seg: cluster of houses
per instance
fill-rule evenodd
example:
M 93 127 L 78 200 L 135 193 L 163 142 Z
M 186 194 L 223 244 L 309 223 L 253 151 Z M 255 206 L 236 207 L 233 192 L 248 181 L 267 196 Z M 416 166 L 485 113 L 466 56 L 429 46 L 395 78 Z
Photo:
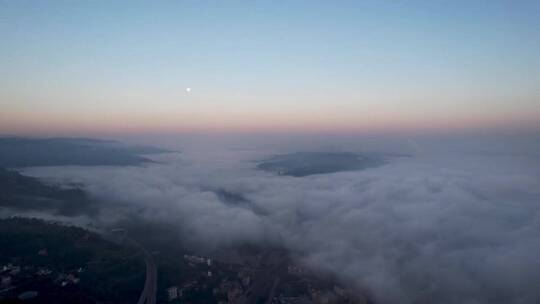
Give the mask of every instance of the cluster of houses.
M 201 257 L 203 256 L 189 255 L 185 254 L 184 256 L 184 260 L 194 265 L 197 264 L 207 264 L 207 266 L 212 266 L 212 260 L 211 258 Z
M 33 271 L 33 269 L 27 266 L 23 267 L 9 263 L 10 264 L 3 265 L 0 269 L 0 299 L 6 294 L 16 288 L 19 278 L 26 275 L 28 271 Z M 37 296 L 39 292 L 28 290 L 30 291 L 25 291 L 19 294 L 17 298 L 20 300 L 28 300 L 33 298 Z
M 184 260 L 192 267 L 196 268 L 201 277 L 213 278 L 209 281 L 205 279 L 198 278 L 203 281 L 190 280 L 180 285 L 167 287 L 166 292 L 169 302 L 181 303 L 188 299 L 190 293 L 204 292 L 212 295 L 215 299 L 219 299 L 219 304 L 236 303 L 248 303 L 249 294 L 252 290 L 253 279 L 256 272 L 261 269 L 245 267 L 239 264 L 229 264 L 228 270 L 232 270 L 237 274 L 231 277 L 230 273 L 221 279 L 220 275 L 221 271 L 215 269 L 216 276 L 212 277 L 212 259 L 205 257 L 194 255 L 184 255 Z M 285 272 L 292 277 L 296 277 L 291 284 L 297 284 L 304 285 L 307 292 L 304 294 L 296 296 L 287 296 L 279 292 L 273 296 L 270 303 L 275 304 L 325 304 L 362 303 L 362 301 L 352 301 L 349 296 L 349 292 L 345 289 L 336 285 L 332 288 L 323 288 L 325 289 L 314 288 L 307 277 L 304 269 L 295 265 L 288 265 Z M 282 284 L 290 284 L 287 282 L 282 280 Z
M 50 268 L 42 266 L 40 267 L 27 265 L 23 266 L 16 265 L 9 263 L 4 265 L 0 266 L 0 297 L 9 292 L 17 288 L 25 279 L 33 277 L 49 277 L 56 284 L 62 287 L 72 284 L 74 285 L 80 282 L 79 274 L 85 271 L 83 267 L 67 272 L 55 272 Z M 20 299 L 29 299 L 37 296 L 38 292 L 34 291 L 24 291 L 17 297 Z M 38 250 L 37 255 L 42 256 L 48 256 L 47 248 Z
M 251 277 L 248 271 L 241 270 L 238 274 L 238 279 L 231 280 L 226 277 L 211 289 L 212 296 L 222 298 L 227 298 L 227 303 L 239 303 L 239 300 L 243 295 L 251 283 Z M 194 291 L 200 291 L 201 289 L 211 288 L 196 280 L 190 280 L 179 286 L 171 286 L 166 289 L 167 297 L 170 302 L 180 300 L 185 296 L 187 292 Z M 212 270 L 213 262 L 211 258 L 194 255 L 188 255 L 184 255 L 184 260 L 192 267 L 199 269 L 200 273 L 205 277 L 212 278 L 213 274 Z
M 231 280 L 225 279 L 216 287 L 212 288 L 212 294 L 217 297 L 220 296 L 220 298 L 226 297 L 227 301 L 222 301 L 219 303 L 244 303 L 242 302 L 245 298 L 245 291 L 250 281 L 249 277 L 245 277 L 238 280 Z M 180 286 L 171 286 L 166 290 L 169 301 L 174 301 L 178 299 L 182 299 L 186 292 L 196 289 L 201 288 L 197 281 L 193 280 L 187 282 Z
M 354 302 L 349 299 L 345 289 L 334 285 L 334 288 L 329 290 L 323 290 L 317 289 L 310 287 L 308 294 L 299 296 L 285 296 L 280 294 L 272 299 L 271 303 L 274 304 L 327 304 L 350 303 L 356 303 L 359 301 L 354 301 Z

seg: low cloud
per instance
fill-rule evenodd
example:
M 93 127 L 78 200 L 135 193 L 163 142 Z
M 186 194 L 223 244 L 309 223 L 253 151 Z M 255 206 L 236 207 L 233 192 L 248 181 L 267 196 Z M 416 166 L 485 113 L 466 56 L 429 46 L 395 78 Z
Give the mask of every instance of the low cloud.
M 390 159 L 386 165 L 361 171 L 316 175 L 300 178 L 275 175 L 255 169 L 254 152 L 220 151 L 210 153 L 194 150 L 180 155 L 163 156 L 157 164 L 123 168 L 105 167 L 34 168 L 26 170 L 28 174 L 73 182 L 83 182 L 90 194 L 110 202 L 110 212 L 101 212 L 103 221 L 111 221 L 122 212 L 135 212 L 143 217 L 175 225 L 209 246 L 220 246 L 236 241 L 277 242 L 298 253 L 305 265 L 334 273 L 346 283 L 369 290 L 380 303 L 540 303 L 540 260 L 537 255 L 540 250 L 540 176 L 536 160 L 517 155 L 458 155 L 446 154 Z M 251 204 L 250 208 L 225 203 L 216 190 L 239 194 Z

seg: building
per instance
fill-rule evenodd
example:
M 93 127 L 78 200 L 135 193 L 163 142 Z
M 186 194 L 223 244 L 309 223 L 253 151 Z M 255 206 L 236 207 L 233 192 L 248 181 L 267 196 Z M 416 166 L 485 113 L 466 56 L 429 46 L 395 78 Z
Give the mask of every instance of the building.
M 73 275 L 74 274 L 69 274 L 67 277 L 67 279 L 70 283 L 75 284 L 79 283 L 80 279 Z
M 303 271 L 302 268 L 293 265 L 289 265 L 287 268 L 288 273 L 292 275 L 302 275 Z
M 335 287 L 334 285 L 334 292 L 338 295 L 342 297 L 345 297 L 346 295 L 346 290 L 336 285 Z
M 39 276 L 46 276 L 51 274 L 53 272 L 47 268 L 41 268 L 35 273 Z
M 1 279 L 0 283 L 0 287 L 7 287 L 11 285 L 12 280 L 11 276 L 2 276 Z
M 36 291 L 26 291 L 20 294 L 19 293 L 18 299 L 22 301 L 27 300 L 34 298 L 38 295 L 38 292 Z
M 196 264 L 206 263 L 206 259 L 203 257 L 201 257 L 193 255 L 186 255 L 188 254 L 184 255 L 184 259 L 189 262 Z
M 242 277 L 242 284 L 244 287 L 248 287 L 250 285 L 251 281 L 250 276 L 246 276 L 248 275 Z
M 13 266 L 9 272 L 10 275 L 16 275 L 20 273 L 21 269 L 21 267 L 19 266 Z
M 179 290 L 177 286 L 173 286 L 166 289 L 168 297 L 169 302 L 170 301 L 174 301 L 172 300 L 178 299 L 179 295 Z

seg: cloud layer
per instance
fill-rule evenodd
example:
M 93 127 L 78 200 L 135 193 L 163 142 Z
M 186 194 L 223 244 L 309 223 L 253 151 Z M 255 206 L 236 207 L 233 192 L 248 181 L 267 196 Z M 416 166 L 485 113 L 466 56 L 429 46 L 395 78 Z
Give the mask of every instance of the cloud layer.
M 102 216 L 112 221 L 119 210 L 134 212 L 146 217 L 175 225 L 210 246 L 225 245 L 233 241 L 278 242 L 297 253 L 303 264 L 335 273 L 346 283 L 369 290 L 380 303 L 540 303 L 540 258 L 540 172 L 535 158 L 512 155 L 460 155 L 444 154 L 406 158 L 393 158 L 384 166 L 361 171 L 316 175 L 300 178 L 274 175 L 256 170 L 252 161 L 257 152 L 215 150 L 211 152 L 196 149 L 180 155 L 171 155 L 159 157 L 160 164 L 152 164 L 141 167 L 37 168 L 26 170 L 28 174 L 85 183 L 92 194 L 111 202 Z M 215 191 L 222 189 L 242 196 L 256 209 L 225 204 Z

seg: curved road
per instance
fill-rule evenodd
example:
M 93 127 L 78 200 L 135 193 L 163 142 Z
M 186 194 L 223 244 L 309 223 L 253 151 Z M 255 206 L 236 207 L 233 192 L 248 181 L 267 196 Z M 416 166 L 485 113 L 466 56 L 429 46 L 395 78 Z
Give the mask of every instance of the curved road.
M 145 260 L 146 270 L 146 277 L 144 286 L 139 298 L 137 304 L 156 304 L 157 280 L 157 268 L 152 256 L 144 247 L 134 240 L 126 236 L 125 239 L 131 243 L 135 246 L 139 248 L 143 255 Z
M 156 304 L 157 279 L 157 268 L 153 259 L 149 252 L 143 247 L 139 245 L 139 247 L 143 253 L 145 259 L 146 269 L 146 277 L 144 287 L 138 300 L 137 304 Z

